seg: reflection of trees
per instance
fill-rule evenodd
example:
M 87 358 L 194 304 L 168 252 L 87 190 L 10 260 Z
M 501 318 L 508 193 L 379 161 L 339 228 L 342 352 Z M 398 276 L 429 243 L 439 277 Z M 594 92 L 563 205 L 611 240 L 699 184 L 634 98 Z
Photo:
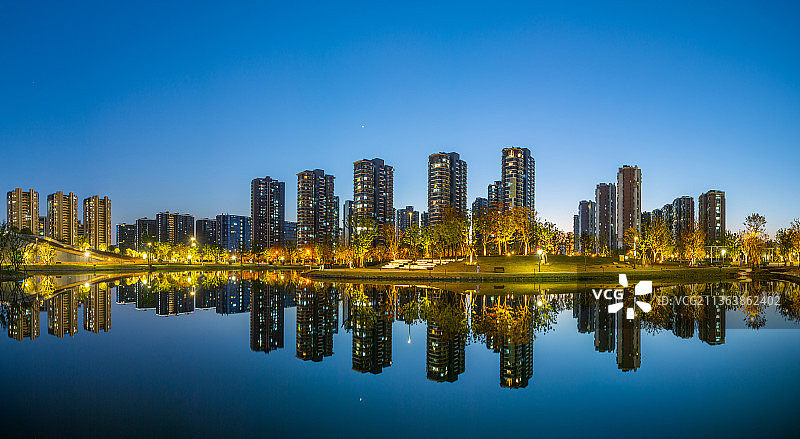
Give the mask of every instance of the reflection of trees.
M 302 360 L 322 361 L 325 357 L 333 355 L 333 335 L 338 329 L 338 296 L 335 290 L 330 286 L 316 283 L 304 282 L 303 286 L 298 284 L 296 291 L 297 312 L 296 317 L 296 357 Z
M 392 323 L 394 319 L 394 306 L 396 299 L 396 286 L 370 286 L 360 285 L 349 290 L 349 313 L 345 322 L 346 328 L 352 331 L 352 366 L 354 370 L 364 373 L 368 372 L 376 374 L 381 373 L 383 368 L 391 366 L 392 362 Z
M 461 301 L 461 295 L 451 292 L 437 289 L 428 291 L 420 300 L 420 314 L 427 321 L 426 342 L 426 364 L 427 378 L 433 381 L 442 382 L 453 382 L 457 380 L 459 375 L 465 371 L 466 364 L 465 359 L 466 338 L 468 333 L 465 309 Z
M 745 322 L 748 327 L 752 329 L 759 329 L 765 326 L 766 320 L 764 313 L 766 305 L 761 299 L 762 295 L 762 286 L 760 282 L 751 282 L 742 284 L 742 295 L 743 301 L 740 301 L 740 305 L 745 316 Z
M 25 293 L 22 284 L 17 282 L 0 283 L 0 302 L 0 327 L 7 329 L 9 338 L 21 341 L 26 337 L 34 341 L 39 335 L 39 299 L 35 296 Z
M 473 335 L 479 339 L 496 336 L 502 339 L 510 338 L 514 343 L 527 342 L 533 332 L 540 332 L 545 333 L 551 330 L 557 314 L 551 301 L 544 300 L 540 297 L 532 296 L 521 296 L 516 298 L 512 296 L 502 296 L 495 305 L 489 307 L 486 312 L 473 318 L 472 327 Z
M 777 308 L 779 313 L 788 319 L 796 322 L 800 320 L 800 285 L 786 282 L 781 284 L 780 299 Z

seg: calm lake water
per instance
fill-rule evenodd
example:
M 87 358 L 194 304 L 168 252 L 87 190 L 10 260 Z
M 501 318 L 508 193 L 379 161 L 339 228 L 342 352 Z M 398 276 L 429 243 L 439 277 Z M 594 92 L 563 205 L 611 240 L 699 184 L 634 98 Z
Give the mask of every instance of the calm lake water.
M 403 437 L 496 437 L 501 435 L 610 437 L 695 436 L 765 437 L 797 434 L 796 412 L 800 405 L 800 287 L 792 283 L 762 281 L 660 286 L 647 298 L 626 290 L 618 314 L 608 309 L 617 300 L 594 296 L 592 286 L 483 285 L 421 286 L 335 284 L 310 282 L 291 272 L 197 272 L 117 277 L 41 277 L 2 285 L 2 326 L 9 336 L 0 341 L 3 437 L 124 436 L 184 437 L 188 436 Z M 654 308 L 646 314 L 634 300 L 645 300 Z

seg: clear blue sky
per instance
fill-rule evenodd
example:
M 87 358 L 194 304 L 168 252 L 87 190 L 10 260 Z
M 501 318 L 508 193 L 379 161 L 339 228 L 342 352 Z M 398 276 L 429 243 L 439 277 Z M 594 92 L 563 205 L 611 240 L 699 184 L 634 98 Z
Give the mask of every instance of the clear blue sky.
M 515 145 L 530 147 L 536 160 L 536 206 L 542 215 L 569 231 L 578 200 L 592 198 L 596 182 L 615 181 L 618 166 L 635 163 L 643 169 L 643 208 L 650 211 L 682 195 L 696 196 L 711 188 L 727 191 L 729 229 L 738 229 L 745 215 L 756 210 L 766 215 L 771 233 L 800 214 L 796 204 L 800 155 L 800 18 L 797 3 L 658 4 L 635 2 L 613 4 L 549 2 L 482 3 L 368 2 L 318 5 L 307 2 L 212 4 L 204 2 L 99 2 L 6 2 L 0 15 L 0 146 L 0 184 L 4 191 L 17 187 L 38 189 L 42 199 L 55 190 L 74 191 L 81 198 L 95 194 L 111 196 L 115 223 L 127 222 L 165 210 L 187 212 L 203 218 L 221 213 L 249 214 L 249 180 L 266 175 L 287 181 L 287 219 L 296 218 L 296 172 L 320 167 L 336 176 L 336 191 L 343 201 L 352 197 L 352 161 L 379 156 L 395 167 L 395 206 L 426 206 L 426 156 L 437 151 L 458 151 L 469 165 L 469 201 L 486 194 L 486 185 L 499 177 L 501 147 Z

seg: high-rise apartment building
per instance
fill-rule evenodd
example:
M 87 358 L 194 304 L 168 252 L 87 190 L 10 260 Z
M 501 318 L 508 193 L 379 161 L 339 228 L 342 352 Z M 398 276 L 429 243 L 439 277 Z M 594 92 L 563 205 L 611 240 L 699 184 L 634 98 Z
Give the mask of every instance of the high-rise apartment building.
M 471 213 L 473 220 L 477 215 L 481 215 L 489 207 L 489 203 L 487 198 L 477 197 L 474 201 L 471 206 Z
M 660 220 L 672 231 L 673 213 L 673 206 L 671 203 L 665 205 L 659 209 L 654 209 L 651 214 L 651 221 Z
M 343 239 L 345 244 L 348 245 L 351 243 L 351 239 L 354 233 L 355 229 L 353 214 L 353 200 L 346 200 L 343 205 L 342 225 L 343 233 Z
M 397 211 L 397 222 L 398 230 L 401 234 L 408 228 L 414 226 L 419 227 L 419 212 L 415 210 L 413 206 L 406 206 L 405 208 Z
M 303 245 L 317 243 L 333 244 L 336 240 L 338 232 L 339 199 L 334 194 L 334 176 L 325 174 L 323 170 L 317 169 L 312 171 L 308 170 L 297 174 L 298 179 L 297 212 L 297 245 Z
M 672 204 L 672 231 L 673 241 L 677 244 L 681 242 L 683 233 L 691 228 L 694 223 L 694 197 L 684 196 L 675 199 Z
M 217 244 L 217 223 L 216 219 L 211 219 L 205 218 L 196 220 L 195 229 L 195 234 L 197 245 L 202 246 L 210 244 Z
M 502 181 L 494 181 L 492 184 L 488 185 L 487 196 L 488 203 L 492 206 L 497 206 L 501 204 L 503 200 L 503 186 Z
M 617 180 L 616 211 L 615 215 L 616 225 L 616 234 L 617 248 L 621 248 L 625 247 L 624 236 L 626 230 L 633 228 L 640 232 L 641 222 L 641 185 L 642 181 L 641 170 L 636 166 L 625 165 L 618 170 Z
M 506 208 L 512 208 L 517 207 L 535 209 L 535 162 L 528 148 L 512 147 L 502 149 L 502 181 L 503 203 Z
M 27 228 L 35 235 L 39 235 L 39 202 L 38 193 L 32 189 L 28 191 L 24 191 L 19 187 L 7 193 L 7 222 L 9 227 L 14 227 L 21 231 Z
M 195 217 L 189 214 L 183 214 L 164 212 L 156 213 L 157 233 L 158 242 L 174 244 L 188 244 L 191 237 L 194 237 Z
M 698 205 L 698 225 L 705 230 L 707 243 L 711 244 L 716 243 L 721 243 L 724 238 L 726 230 L 726 210 L 725 191 L 711 190 L 699 196 Z
M 393 213 L 393 167 L 386 165 L 382 159 L 377 158 L 370 160 L 364 159 L 354 163 L 354 193 L 353 216 L 355 221 L 365 218 L 373 219 L 377 226 L 394 222 Z
M 216 243 L 231 252 L 238 252 L 242 250 L 249 250 L 252 239 L 251 218 L 244 216 L 226 214 L 216 215 Z
M 615 219 L 616 203 L 616 188 L 614 184 L 608 183 L 601 183 L 596 186 L 595 196 L 596 228 L 596 245 L 599 251 L 609 251 L 616 248 L 616 223 Z M 579 241 L 579 236 L 575 236 L 575 240 Z
M 446 209 L 449 207 L 462 214 L 467 214 L 467 165 L 465 161 L 461 160 L 459 154 L 454 152 L 448 153 L 441 152 L 429 156 L 428 171 L 428 209 L 432 223 L 437 224 L 443 221 Z
M 583 253 L 584 251 L 591 252 L 595 251 L 594 245 L 590 248 L 584 249 L 584 236 L 590 236 L 594 239 L 597 234 L 597 229 L 596 224 L 597 218 L 596 207 L 596 203 L 592 201 L 584 200 L 579 203 L 577 218 L 577 227 L 574 231 L 575 241 L 575 250 Z
M 251 183 L 251 210 L 252 232 L 252 248 L 255 252 L 283 244 L 283 224 L 285 220 L 285 183 L 272 179 L 268 177 L 253 179 Z
M 77 205 L 77 198 L 71 191 L 68 195 L 64 195 L 63 190 L 58 192 L 48 195 L 47 202 L 47 212 L 48 236 L 56 240 L 69 245 L 75 245 L 77 240 L 78 232 Z
M 283 228 L 283 245 L 287 247 L 295 246 L 297 242 L 297 222 L 284 221 L 282 228 Z
M 116 225 L 116 247 L 122 251 L 127 249 L 136 250 L 136 228 L 135 224 L 128 224 L 122 223 Z
M 108 196 L 101 198 L 97 195 L 83 199 L 83 218 L 84 232 L 88 239 L 89 245 L 95 249 L 107 249 L 111 242 L 111 229 L 112 225 L 111 210 L 111 202 Z
M 137 251 L 144 251 L 150 242 L 151 243 L 158 242 L 158 224 L 156 219 L 142 218 L 136 220 L 136 238 L 135 245 Z

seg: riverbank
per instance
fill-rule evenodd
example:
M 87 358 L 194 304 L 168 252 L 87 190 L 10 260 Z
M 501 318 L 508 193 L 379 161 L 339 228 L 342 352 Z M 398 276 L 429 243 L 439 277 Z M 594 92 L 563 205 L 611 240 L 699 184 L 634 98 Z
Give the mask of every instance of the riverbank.
M 535 282 L 558 283 L 576 283 L 589 281 L 616 284 L 621 273 L 626 274 L 629 281 L 650 280 L 656 281 L 673 280 L 720 280 L 735 279 L 739 277 L 740 268 L 733 267 L 673 268 L 639 268 L 625 267 L 625 269 L 611 269 L 600 271 L 585 271 L 563 272 L 548 271 L 523 273 L 497 273 L 448 271 L 355 269 L 343 269 L 315 270 L 303 273 L 302 276 L 312 280 L 343 281 L 395 281 L 432 283 L 433 282 L 480 283 L 528 283 Z
M 84 273 L 120 273 L 143 272 L 174 272 L 197 271 L 231 271 L 246 270 L 269 271 L 292 270 L 307 270 L 309 265 L 281 265 L 247 264 L 155 264 L 151 265 L 145 264 L 57 264 L 49 265 L 23 266 L 22 271 L 22 276 L 35 274 L 54 275 Z
M 5 270 L 0 270 L 0 281 L 19 281 L 24 279 L 28 276 L 25 273 L 13 271 Z

